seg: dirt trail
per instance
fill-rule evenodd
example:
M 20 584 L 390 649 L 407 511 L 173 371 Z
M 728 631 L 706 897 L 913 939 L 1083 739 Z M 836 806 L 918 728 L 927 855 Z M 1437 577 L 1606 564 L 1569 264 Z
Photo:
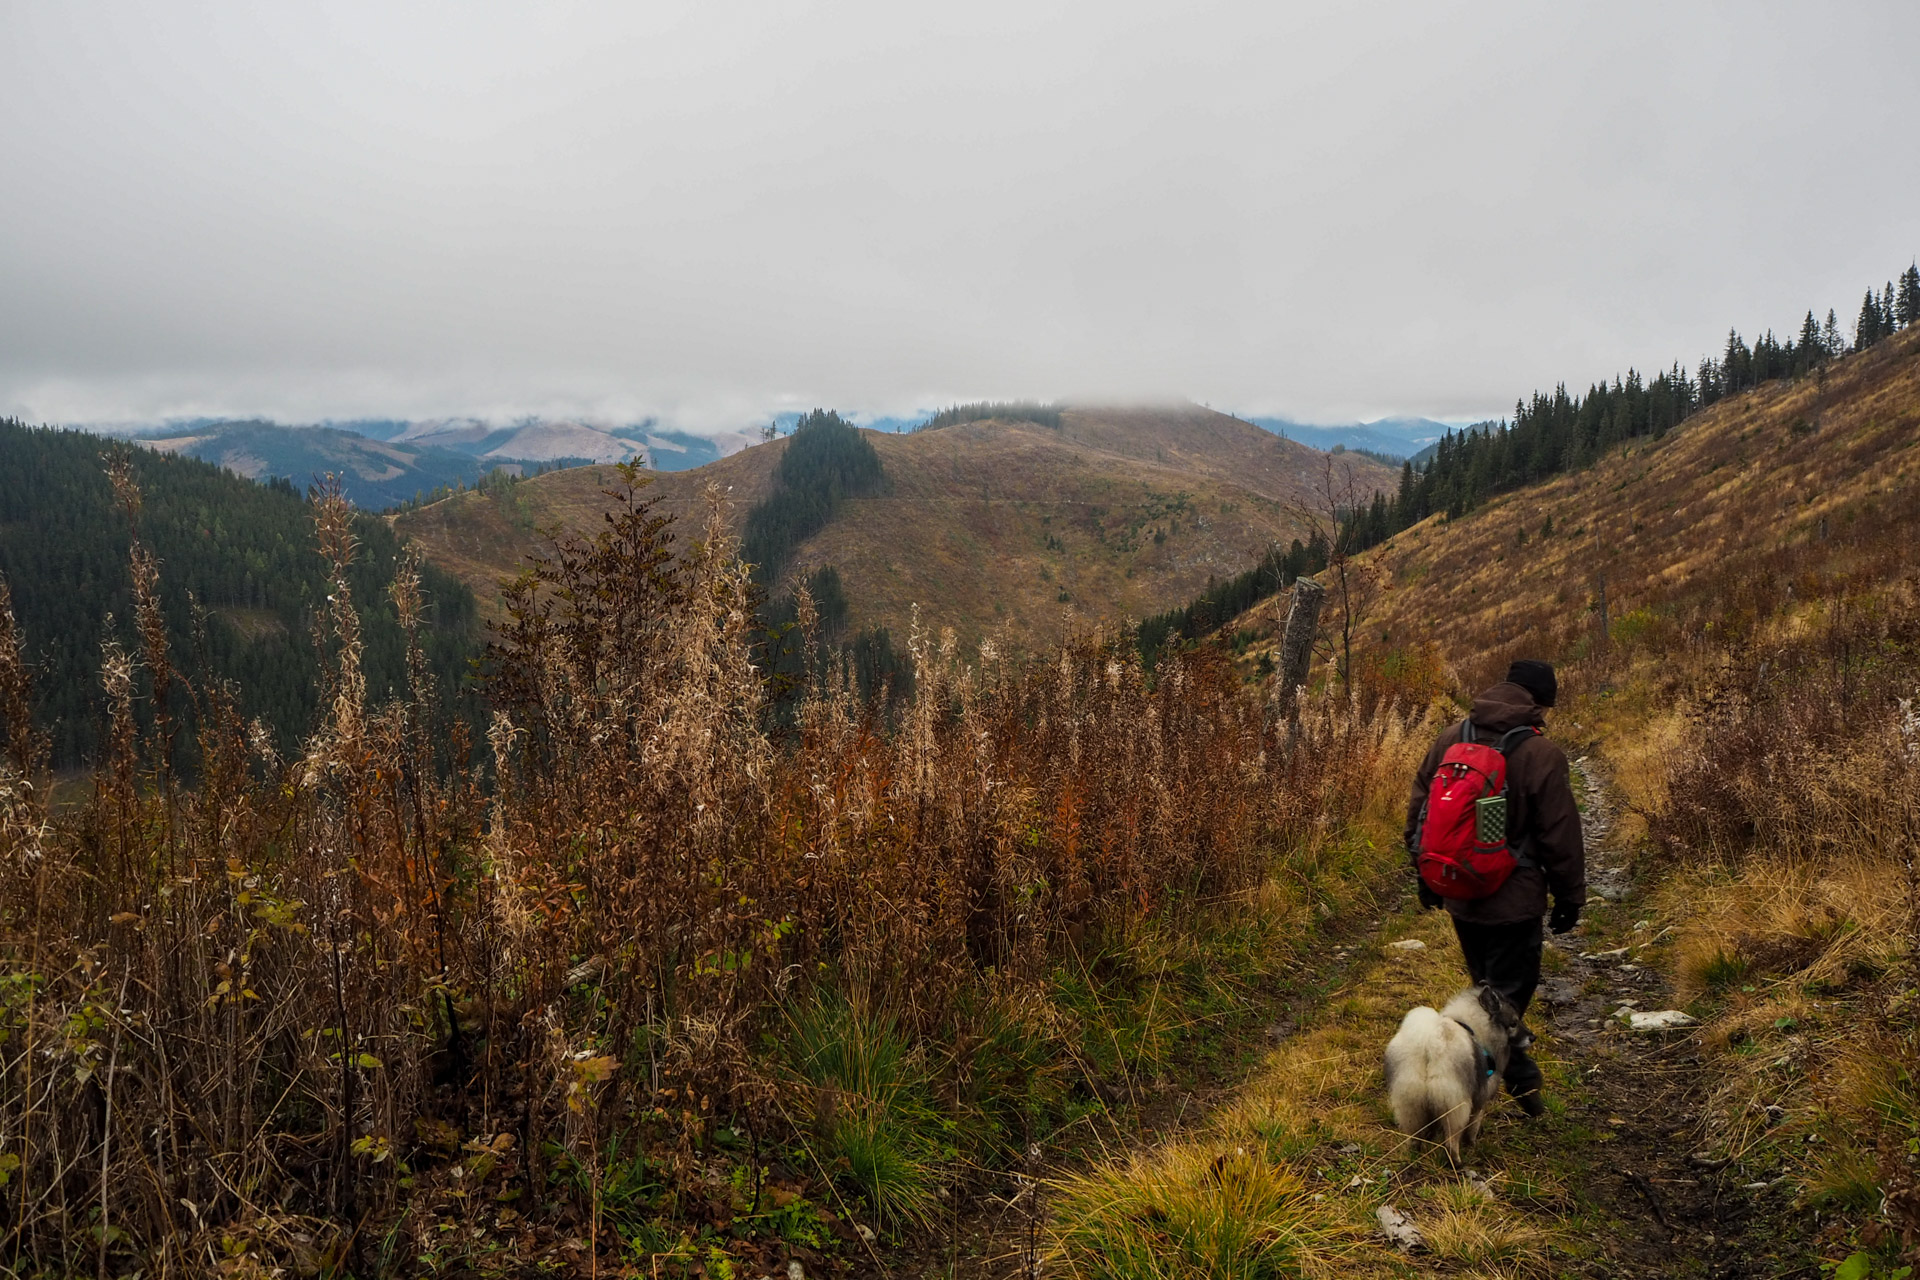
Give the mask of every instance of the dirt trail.
M 1038 1155 L 1026 1168 L 1010 1169 L 964 1196 L 936 1232 L 881 1259 L 850 1259 L 853 1276 L 897 1280 L 909 1277 L 944 1280 L 1028 1280 L 1044 1271 L 1043 1226 L 1047 1213 L 1046 1187 L 1092 1160 L 1122 1160 L 1128 1153 L 1161 1147 L 1203 1127 L 1214 1109 L 1238 1095 L 1260 1050 L 1290 1038 L 1377 950 L 1379 930 L 1396 905 L 1389 900 L 1364 902 L 1358 909 L 1325 921 L 1318 949 L 1297 959 L 1275 990 L 1265 993 L 1259 1011 L 1266 1025 L 1239 1034 L 1251 1059 L 1236 1073 L 1207 1075 L 1181 1083 L 1166 1077 L 1140 1081 L 1130 1106 L 1095 1123 L 1095 1134 L 1078 1133 L 1073 1146 L 1030 1149 Z
M 1446 1213 L 1482 1193 L 1491 1207 L 1482 1224 L 1524 1243 L 1505 1251 L 1491 1244 L 1398 1255 L 1383 1239 L 1354 1255 L 1355 1274 L 1398 1275 L 1779 1280 L 1820 1275 L 1805 1259 L 1813 1225 L 1795 1205 L 1792 1184 L 1725 1161 L 1711 1147 L 1703 1114 L 1711 1081 L 1697 1025 L 1662 1031 L 1634 1030 L 1625 1015 L 1670 1010 L 1676 1002 L 1660 961 L 1670 932 L 1658 917 L 1616 828 L 1615 811 L 1600 763 L 1584 758 L 1575 767 L 1588 843 L 1590 908 L 1579 930 L 1548 942 L 1542 985 L 1528 1020 L 1538 1032 L 1552 1115 L 1531 1123 L 1506 1099 L 1495 1106 L 1485 1137 L 1464 1175 L 1410 1156 L 1386 1120 L 1376 1056 L 1405 1007 L 1437 997 L 1464 979 L 1451 931 L 1438 913 L 1418 911 L 1410 900 L 1339 921 L 1317 956 L 1273 1005 L 1268 1040 L 1283 1047 L 1305 1040 L 1348 1065 L 1328 1080 L 1289 1079 L 1270 1064 L 1243 1077 L 1175 1089 L 1130 1113 L 1109 1154 L 1167 1148 L 1195 1135 L 1229 1149 L 1239 1138 L 1211 1130 L 1211 1118 L 1252 1093 L 1279 1091 L 1325 1113 L 1328 1124 L 1298 1159 L 1323 1191 L 1313 1199 L 1343 1202 L 1369 1225 L 1380 1203 L 1398 1205 L 1420 1229 L 1446 1229 Z M 895 1268 L 892 1274 L 1006 1278 L 1032 1275 L 1041 1233 L 1029 1182 L 1017 1175 L 962 1213 L 946 1251 Z M 1044 1184 L 1057 1169 L 1035 1169 Z
M 1644 909 L 1627 852 L 1614 839 L 1614 810 L 1599 765 L 1587 758 L 1576 763 L 1576 780 L 1583 783 L 1592 923 L 1549 944 L 1559 952 L 1540 988 L 1534 1017 L 1549 1035 L 1548 1057 L 1561 1060 L 1563 1077 L 1572 1076 L 1560 1125 L 1569 1146 L 1591 1134 L 1591 1150 L 1567 1153 L 1587 1171 L 1579 1191 L 1608 1219 L 1592 1242 L 1598 1252 L 1583 1274 L 1608 1278 L 1698 1276 L 1713 1279 L 1815 1276 L 1818 1270 L 1795 1262 L 1798 1212 L 1785 1180 L 1755 1181 L 1706 1148 L 1702 1111 L 1709 1083 L 1698 1029 L 1633 1031 L 1622 1012 L 1659 1012 L 1673 1007 L 1671 984 L 1651 959 L 1666 930 Z

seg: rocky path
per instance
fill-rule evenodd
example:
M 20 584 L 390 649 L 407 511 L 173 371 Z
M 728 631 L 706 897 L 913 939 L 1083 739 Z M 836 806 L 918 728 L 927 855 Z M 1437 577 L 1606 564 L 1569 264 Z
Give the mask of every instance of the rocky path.
M 1632 1022 L 1673 1009 L 1671 986 L 1655 962 L 1667 930 L 1644 904 L 1625 849 L 1614 838 L 1614 812 L 1599 764 L 1587 758 L 1576 763 L 1576 782 L 1583 784 L 1591 905 L 1588 924 L 1553 941 L 1535 1010 L 1549 1038 L 1545 1056 L 1562 1064 L 1567 1110 L 1556 1123 L 1571 1166 L 1581 1171 L 1577 1194 L 1601 1212 L 1591 1255 L 1577 1274 L 1613 1278 L 1696 1276 L 1713 1280 L 1818 1275 L 1793 1261 L 1796 1212 L 1788 1187 L 1772 1181 L 1752 1182 L 1707 1147 L 1702 1112 L 1708 1083 L 1697 1026 L 1636 1030 Z

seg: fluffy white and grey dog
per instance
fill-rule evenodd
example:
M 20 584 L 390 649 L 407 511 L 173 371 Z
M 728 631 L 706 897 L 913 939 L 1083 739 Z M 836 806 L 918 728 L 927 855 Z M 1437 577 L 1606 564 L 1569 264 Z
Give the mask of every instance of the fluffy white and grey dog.
M 1492 988 L 1481 984 L 1456 995 L 1439 1011 L 1422 1005 L 1409 1011 L 1385 1051 L 1385 1070 L 1388 1092 L 1397 1127 L 1418 1140 L 1443 1145 L 1451 1161 L 1458 1163 L 1463 1145 L 1471 1145 L 1477 1138 L 1484 1113 L 1498 1093 L 1514 1039 L 1521 1034 L 1521 1017 L 1509 1000 Z

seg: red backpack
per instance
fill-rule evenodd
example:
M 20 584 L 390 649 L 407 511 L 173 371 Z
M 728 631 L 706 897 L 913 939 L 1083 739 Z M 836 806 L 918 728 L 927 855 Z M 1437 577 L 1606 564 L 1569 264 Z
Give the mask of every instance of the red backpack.
M 1507 757 L 1516 744 L 1543 731 L 1532 724 L 1511 730 L 1491 746 L 1476 741 L 1474 725 L 1463 720 L 1460 741 L 1447 749 L 1433 777 L 1417 829 L 1414 853 L 1422 882 L 1445 899 L 1479 899 L 1497 893 L 1517 867 L 1538 865 L 1514 852 L 1507 844 Z

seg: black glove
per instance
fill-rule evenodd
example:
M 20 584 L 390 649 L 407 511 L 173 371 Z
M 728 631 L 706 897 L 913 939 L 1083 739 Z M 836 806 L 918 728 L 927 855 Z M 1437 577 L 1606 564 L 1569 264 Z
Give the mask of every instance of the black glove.
M 1549 930 L 1556 935 L 1565 934 L 1577 925 L 1581 912 L 1581 905 L 1576 903 L 1556 902 L 1549 916 Z
M 1417 892 L 1421 906 L 1425 909 L 1437 909 L 1443 907 L 1444 899 L 1427 885 L 1423 879 L 1417 882 Z

